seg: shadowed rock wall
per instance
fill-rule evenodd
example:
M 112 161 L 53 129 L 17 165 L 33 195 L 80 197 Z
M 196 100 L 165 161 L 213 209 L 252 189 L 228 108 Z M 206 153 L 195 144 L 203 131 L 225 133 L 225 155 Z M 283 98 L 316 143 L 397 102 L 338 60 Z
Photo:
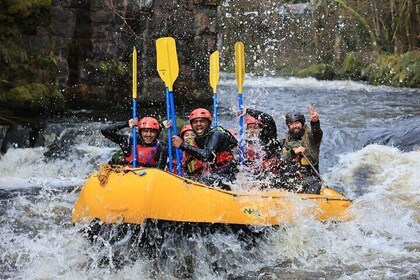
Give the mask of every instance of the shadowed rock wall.
M 75 1 L 69 0 L 56 0 L 51 2 L 50 15 L 37 26 L 33 26 L 30 32 L 23 32 L 27 47 L 48 53 L 52 48 L 57 60 L 57 76 L 58 86 L 62 89 L 70 107 L 81 108 L 116 105 L 127 102 L 131 99 L 132 77 L 131 59 L 133 47 L 138 50 L 138 102 L 157 105 L 164 100 L 163 85 L 157 74 L 155 44 L 156 38 L 170 36 L 176 39 L 180 74 L 174 86 L 175 97 L 179 103 L 187 101 L 211 101 L 211 92 L 208 82 L 209 55 L 216 49 L 217 35 L 217 1 L 205 0 L 198 1 L 144 0 L 140 1 L 130 0 L 121 1 L 105 0 Z

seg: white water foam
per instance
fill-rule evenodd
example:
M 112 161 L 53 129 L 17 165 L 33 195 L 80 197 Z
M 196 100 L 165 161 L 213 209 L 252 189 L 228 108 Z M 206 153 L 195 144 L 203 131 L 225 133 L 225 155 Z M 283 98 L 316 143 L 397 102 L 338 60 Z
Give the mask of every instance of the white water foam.
M 0 159 L 0 188 L 5 189 L 9 189 L 30 188 L 40 186 L 61 187 L 81 185 L 94 169 L 109 159 L 111 154 L 115 151 L 115 148 L 98 147 L 81 144 L 73 147 L 74 151 L 64 158 L 45 158 L 43 153 L 47 150 L 42 147 L 37 148 L 15 149 L 9 149 Z
M 302 88 L 335 90 L 358 91 L 368 91 L 366 92 L 375 91 L 387 92 L 404 91 L 415 91 L 418 89 L 401 88 L 397 88 L 386 86 L 376 86 L 370 85 L 364 82 L 347 80 L 340 81 L 336 80 L 331 81 L 325 80 L 318 80 L 315 78 L 310 77 L 306 78 L 288 77 L 269 77 L 265 76 L 263 77 L 246 75 L 242 86 L 250 88 L 297 88 L 302 89 Z M 224 86 L 236 87 L 235 74 L 229 73 L 222 73 L 219 85 Z
M 125 265 L 122 269 L 100 264 L 102 259 L 111 256 L 116 249 L 109 246 L 104 247 L 89 243 L 70 222 L 71 209 L 76 198 L 76 193 L 58 193 L 45 188 L 34 198 L 22 196 L 10 200 L 3 216 L 7 218 L 0 232 L 1 259 L 7 272 L 3 272 L 3 277 L 11 277 L 15 279 L 135 279 L 176 278 L 174 271 L 178 270 L 183 258 L 190 254 L 194 256 L 193 277 L 203 279 L 226 279 L 230 275 L 248 278 L 312 278 L 352 279 L 418 277 L 420 259 L 419 190 L 419 176 L 417 171 L 420 161 L 420 151 L 404 153 L 395 148 L 378 145 L 369 145 L 361 150 L 342 156 L 338 165 L 325 175 L 325 180 L 333 186 L 337 184 L 343 187 L 343 192 L 354 200 L 351 209 L 355 220 L 343 223 L 321 223 L 307 217 L 298 218 L 297 223 L 286 225 L 271 232 L 254 247 L 248 250 L 242 248 L 235 235 L 212 235 L 192 240 L 195 245 L 191 248 L 184 244 L 167 244 L 175 247 L 170 258 L 156 262 L 141 257 Z M 26 156 L 26 162 L 33 163 L 41 151 L 14 150 L 6 158 L 11 157 L 17 164 L 19 157 Z M 218 262 L 226 271 L 215 272 L 211 265 L 212 261 Z M 9 175 L 21 175 L 9 167 Z M 369 169 L 369 174 L 359 173 L 361 169 Z M 33 171 L 24 168 L 25 177 Z M 360 181 L 361 174 L 368 179 Z M 42 177 L 50 176 L 45 170 Z M 209 248 L 212 243 L 217 252 Z M 127 247 L 123 253 L 134 249 Z

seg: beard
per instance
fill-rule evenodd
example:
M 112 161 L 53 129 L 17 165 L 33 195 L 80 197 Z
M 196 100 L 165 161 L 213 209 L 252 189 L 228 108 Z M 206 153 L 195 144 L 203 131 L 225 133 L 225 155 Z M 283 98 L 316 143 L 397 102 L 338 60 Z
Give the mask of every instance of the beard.
M 290 130 L 290 134 L 292 138 L 297 139 L 301 139 L 303 137 L 305 130 L 303 127 L 298 130 Z

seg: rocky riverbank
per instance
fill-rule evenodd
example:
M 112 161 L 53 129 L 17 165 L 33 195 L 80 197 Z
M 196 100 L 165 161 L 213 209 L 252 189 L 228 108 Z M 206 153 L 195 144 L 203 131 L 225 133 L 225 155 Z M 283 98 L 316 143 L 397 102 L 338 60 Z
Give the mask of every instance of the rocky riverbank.
M 400 55 L 380 54 L 366 56 L 361 53 L 350 53 L 346 55 L 343 64 L 339 65 L 331 64 L 315 64 L 303 69 L 294 69 L 288 68 L 288 72 L 280 69 L 280 74 L 285 75 L 289 75 L 301 77 L 314 77 L 321 80 L 339 80 L 346 79 L 366 81 L 374 85 L 383 85 L 397 87 L 403 87 L 420 88 L 420 51 L 412 51 Z
M 210 53 L 216 50 L 218 18 L 216 9 L 220 1 L 212 0 L 191 1 L 187 0 L 138 1 L 134 0 L 120 1 L 103 0 L 81 1 L 61 1 L 42 0 L 38 1 L 1 1 L 0 9 L 0 117 L 44 115 L 56 114 L 71 109 L 107 107 L 117 109 L 131 101 L 132 78 L 132 53 L 135 46 L 138 53 L 138 97 L 140 105 L 152 106 L 164 102 L 164 86 L 156 70 L 156 51 L 155 42 L 157 38 L 169 36 L 176 38 L 180 74 L 175 84 L 174 91 L 175 96 L 182 96 L 184 101 L 212 100 L 212 93 L 208 81 L 208 60 Z

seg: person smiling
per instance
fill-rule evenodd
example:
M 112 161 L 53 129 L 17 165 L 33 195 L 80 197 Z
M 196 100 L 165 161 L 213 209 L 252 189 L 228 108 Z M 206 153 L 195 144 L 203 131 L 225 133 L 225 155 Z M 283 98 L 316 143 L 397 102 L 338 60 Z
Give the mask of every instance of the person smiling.
M 184 142 L 182 138 L 178 136 L 172 136 L 172 144 L 176 147 L 187 153 L 191 157 L 203 162 L 203 165 L 198 165 L 198 170 L 188 170 L 192 173 L 197 174 L 199 180 L 205 183 L 214 185 L 226 189 L 231 189 L 226 183 L 231 182 L 235 179 L 235 175 L 237 171 L 236 164 L 232 150 L 237 147 L 238 143 L 234 136 L 228 131 L 221 127 L 211 127 L 212 117 L 210 112 L 207 109 L 199 108 L 192 111 L 189 117 L 189 121 L 196 136 L 193 145 Z
M 295 176 L 301 184 L 300 190 L 297 191 L 308 193 L 318 193 L 321 186 L 319 175 L 319 156 L 320 148 L 323 132 L 320 125 L 319 116 L 314 105 L 308 107 L 308 111 L 310 116 L 310 120 L 311 127 L 305 124 L 305 117 L 301 112 L 293 111 L 286 114 L 286 123 L 288 127 L 281 155 L 286 167 L 292 167 L 293 172 L 287 172 L 283 175 L 287 176 L 287 173 L 291 173 L 291 177 Z
M 137 162 L 138 166 L 149 167 L 157 167 L 161 169 L 165 169 L 167 160 L 167 149 L 158 139 L 161 129 L 160 125 L 156 119 L 152 117 L 144 117 L 139 122 L 137 118 L 131 119 L 127 122 L 120 123 L 111 125 L 101 129 L 101 133 L 107 138 L 121 147 L 123 153 L 121 162 L 118 162 L 124 165 L 131 166 L 133 160 L 132 151 L 132 137 L 125 134 L 119 133 L 119 131 L 125 128 L 132 128 L 136 126 L 138 127 L 139 133 L 137 140 Z

